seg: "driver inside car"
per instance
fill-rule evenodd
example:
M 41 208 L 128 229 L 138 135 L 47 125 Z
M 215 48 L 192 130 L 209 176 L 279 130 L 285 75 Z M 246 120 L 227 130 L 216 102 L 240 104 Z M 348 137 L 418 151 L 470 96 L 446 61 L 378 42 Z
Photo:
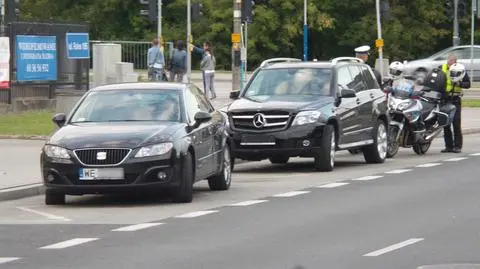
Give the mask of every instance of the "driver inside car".
M 308 87 L 313 77 L 313 69 L 299 69 L 291 78 L 279 84 L 276 89 L 275 92 L 276 95 L 294 95 L 299 94 L 304 91 L 306 87 Z

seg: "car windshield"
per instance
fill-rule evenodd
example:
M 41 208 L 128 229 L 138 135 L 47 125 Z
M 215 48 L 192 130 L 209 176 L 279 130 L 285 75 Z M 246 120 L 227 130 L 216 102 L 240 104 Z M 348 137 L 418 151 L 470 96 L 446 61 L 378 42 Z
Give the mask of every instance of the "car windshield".
M 179 97 L 179 92 L 174 90 L 133 90 L 97 91 L 91 92 L 82 102 L 71 118 L 71 123 L 88 122 L 135 121 L 168 121 L 179 122 L 181 119 L 181 103 Z
M 264 100 L 272 98 L 291 99 L 289 100 L 308 99 L 324 96 L 331 96 L 331 89 L 330 85 L 331 77 L 331 69 L 323 68 L 283 68 L 281 69 L 267 69 L 259 71 L 247 88 L 243 96 L 246 98 L 258 100 Z

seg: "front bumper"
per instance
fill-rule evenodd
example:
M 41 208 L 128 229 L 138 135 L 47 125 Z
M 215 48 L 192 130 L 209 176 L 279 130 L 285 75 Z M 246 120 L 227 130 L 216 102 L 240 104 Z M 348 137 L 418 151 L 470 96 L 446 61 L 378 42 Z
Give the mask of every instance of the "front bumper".
M 170 189 L 180 186 L 181 164 L 180 159 L 173 158 L 165 159 L 154 158 L 130 159 L 118 166 L 106 167 L 100 167 L 85 166 L 81 164 L 74 158 L 67 161 L 54 160 L 41 154 L 41 170 L 44 184 L 46 188 L 70 195 L 124 193 L 157 191 L 161 189 Z M 79 174 L 80 168 L 123 168 L 125 178 L 120 180 L 100 179 L 81 180 Z M 164 172 L 165 176 L 161 178 L 158 177 L 159 172 Z
M 266 159 L 272 157 L 286 156 L 291 157 L 315 157 L 321 149 L 321 140 L 325 124 L 312 124 L 302 126 L 290 127 L 286 130 L 279 131 L 258 133 L 254 132 L 238 131 L 229 130 L 232 141 L 232 151 L 235 157 L 241 159 L 255 161 Z

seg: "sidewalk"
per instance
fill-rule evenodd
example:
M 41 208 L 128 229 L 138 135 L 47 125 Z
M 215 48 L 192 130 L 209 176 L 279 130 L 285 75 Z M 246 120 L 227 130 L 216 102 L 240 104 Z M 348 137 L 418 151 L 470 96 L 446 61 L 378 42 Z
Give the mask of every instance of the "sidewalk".
M 37 195 L 43 193 L 43 188 L 41 182 L 39 157 L 40 151 L 44 143 L 43 139 L 31 140 L 7 139 L 0 139 L 0 146 L 1 150 L 0 159 L 0 201 L 16 199 Z M 462 122 L 463 130 L 465 135 L 476 133 L 480 133 L 480 108 L 464 108 L 462 111 L 463 117 Z M 231 88 L 229 83 L 218 82 L 217 98 L 212 101 L 215 107 L 220 108 L 230 102 L 229 95 Z M 441 139 L 441 135 L 436 139 Z

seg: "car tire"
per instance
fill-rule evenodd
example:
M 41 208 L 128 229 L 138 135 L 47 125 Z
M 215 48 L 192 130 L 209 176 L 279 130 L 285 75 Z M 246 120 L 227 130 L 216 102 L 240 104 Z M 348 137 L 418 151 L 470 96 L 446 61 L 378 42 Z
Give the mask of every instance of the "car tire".
M 270 157 L 269 159 L 272 164 L 284 164 L 288 163 L 288 162 L 290 158 L 291 157 L 281 156 L 276 156 L 274 157 Z
M 173 198 L 173 202 L 178 203 L 191 203 L 193 199 L 193 187 L 194 179 L 195 175 L 194 170 L 192 154 L 189 151 L 185 156 L 181 174 L 180 185 L 178 188 L 176 193 Z
M 45 195 L 45 204 L 48 205 L 61 205 L 65 204 L 66 200 L 66 195 L 62 193 L 57 192 L 50 190 L 46 190 Z
M 215 191 L 217 191 L 228 190 L 230 187 L 232 179 L 232 173 L 234 166 L 232 158 L 230 152 L 230 147 L 227 145 L 224 150 L 223 153 L 222 168 L 220 173 L 212 177 L 208 178 L 208 183 L 210 190 Z
M 326 125 L 320 142 L 320 149 L 314 159 L 314 166 L 316 171 L 331 171 L 334 169 L 335 159 L 336 142 L 335 129 L 333 125 Z
M 363 150 L 364 157 L 367 163 L 384 163 L 386 159 L 388 143 L 387 132 L 387 128 L 385 122 L 381 120 L 378 120 L 374 128 L 373 138 L 374 142 L 372 145 L 366 146 Z

